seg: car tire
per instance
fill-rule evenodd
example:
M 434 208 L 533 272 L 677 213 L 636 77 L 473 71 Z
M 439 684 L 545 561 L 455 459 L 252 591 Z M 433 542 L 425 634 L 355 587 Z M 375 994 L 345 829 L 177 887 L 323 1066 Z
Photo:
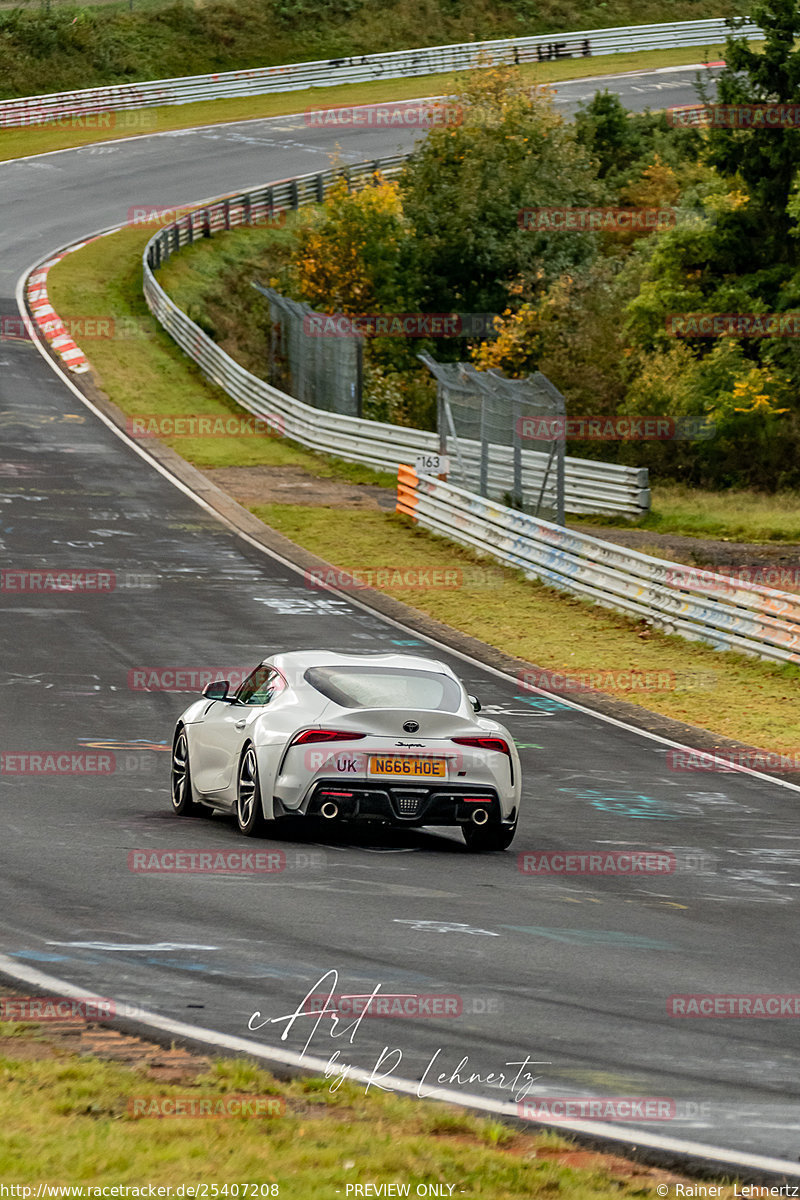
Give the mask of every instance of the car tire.
M 491 851 L 504 851 L 509 847 L 516 833 L 517 823 L 512 826 L 477 826 L 471 823 L 462 825 L 462 833 L 468 850 L 475 853 Z
M 236 795 L 236 819 L 240 833 L 248 837 L 259 837 L 265 832 L 267 824 L 262 812 L 257 760 L 254 746 L 250 743 L 243 752 L 238 769 Z
M 202 807 L 194 802 L 189 759 L 188 742 L 184 726 L 179 726 L 174 737 L 172 753 L 171 780 L 171 798 L 173 810 L 178 816 L 197 816 Z

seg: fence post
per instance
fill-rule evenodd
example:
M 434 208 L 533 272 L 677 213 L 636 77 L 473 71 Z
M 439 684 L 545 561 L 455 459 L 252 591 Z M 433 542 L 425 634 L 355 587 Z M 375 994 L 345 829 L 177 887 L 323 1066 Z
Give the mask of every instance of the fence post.
M 523 509 L 524 501 L 522 479 L 522 451 L 519 424 L 521 416 L 521 405 L 516 399 L 512 406 L 512 413 L 513 427 L 512 431 L 513 459 L 513 487 L 512 494 L 513 504 L 515 508 Z
M 488 490 L 488 467 L 489 445 L 486 424 L 486 417 L 487 395 L 481 395 L 480 422 L 480 460 L 479 483 L 479 493 L 482 497 L 487 498 Z
M 565 438 L 558 442 L 556 454 L 556 492 L 557 498 L 556 519 L 556 523 L 562 526 L 565 525 L 564 490 L 565 486 Z M 566 434 L 566 422 L 565 424 L 565 436 Z

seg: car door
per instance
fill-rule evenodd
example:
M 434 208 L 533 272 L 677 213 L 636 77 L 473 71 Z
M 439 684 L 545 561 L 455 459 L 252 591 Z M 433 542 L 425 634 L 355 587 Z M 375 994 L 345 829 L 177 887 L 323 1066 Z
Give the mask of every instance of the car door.
M 275 695 L 282 691 L 285 685 L 282 676 L 269 665 L 259 665 L 241 686 L 233 701 L 213 701 L 201 722 L 193 731 L 192 766 L 195 785 L 203 795 L 215 795 L 233 787 L 243 746 L 250 739 L 252 726 Z

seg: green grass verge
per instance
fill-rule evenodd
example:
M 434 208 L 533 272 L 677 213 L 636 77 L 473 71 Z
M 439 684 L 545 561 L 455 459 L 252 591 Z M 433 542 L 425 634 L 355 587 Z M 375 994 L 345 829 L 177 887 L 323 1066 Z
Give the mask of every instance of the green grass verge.
M 595 518 L 593 523 L 651 530 L 661 533 L 670 533 L 738 542 L 769 543 L 800 542 L 800 494 L 791 490 L 773 495 L 746 489 L 735 491 L 712 492 L 675 484 L 663 484 L 653 488 L 653 508 L 645 517 L 635 521 L 602 517 Z
M 183 105 L 100 114 L 85 128 L 85 118 L 75 118 L 75 127 L 34 126 L 0 130 L 0 161 L 111 140 L 211 124 L 300 113 L 312 109 L 452 94 L 457 90 L 459 74 L 437 74 L 418 78 L 343 85 L 255 97 L 212 100 Z M 723 46 L 609 55 L 598 58 L 567 60 L 522 66 L 519 73 L 533 83 L 546 83 L 650 69 L 719 59 L 723 53 Z M 187 197 L 187 202 L 201 198 Z
M 241 1184 L 273 1185 L 282 1200 L 309 1200 L 344 1195 L 347 1184 L 402 1182 L 421 1183 L 454 1182 L 456 1195 L 506 1200 L 557 1193 L 564 1200 L 599 1200 L 604 1197 L 655 1197 L 655 1187 L 606 1169 L 576 1169 L 558 1162 L 558 1152 L 569 1144 L 554 1135 L 521 1133 L 460 1111 L 359 1089 L 346 1081 L 331 1092 L 332 1080 L 312 1079 L 280 1083 L 267 1072 L 244 1061 L 221 1061 L 188 1084 L 168 1085 L 149 1079 L 144 1071 L 37 1043 L 37 1030 L 0 1023 L 0 1119 L 3 1129 L 0 1170 L 4 1184 L 50 1182 L 77 1185 L 198 1185 L 229 1187 L 217 1195 L 244 1195 Z M 234 1095 L 285 1099 L 284 1115 L 214 1119 L 135 1117 L 130 1110 L 135 1104 L 193 1099 L 221 1101 Z
M 642 691 L 605 689 L 649 709 L 767 749 L 791 750 L 799 743 L 797 708 L 799 667 L 765 663 L 661 634 L 638 622 L 522 579 L 515 572 L 496 567 L 486 580 L 474 575 L 461 588 L 387 591 L 413 606 L 500 649 L 556 671 L 672 671 L 678 681 L 693 671 L 704 686 Z M 207 383 L 151 318 L 141 296 L 141 250 L 148 233 L 128 229 L 65 257 L 49 274 L 49 291 L 59 313 L 124 318 L 136 336 L 85 342 L 83 347 L 98 372 L 101 386 L 126 413 L 223 414 L 237 410 L 219 389 Z M 468 553 L 413 526 L 395 514 L 283 505 L 254 509 L 269 524 L 343 569 L 383 566 L 462 568 L 477 561 Z M 169 444 L 197 467 L 297 464 L 322 475 L 340 474 L 356 482 L 375 482 L 375 475 L 366 468 L 346 467 L 281 439 L 266 437 L 174 439 Z

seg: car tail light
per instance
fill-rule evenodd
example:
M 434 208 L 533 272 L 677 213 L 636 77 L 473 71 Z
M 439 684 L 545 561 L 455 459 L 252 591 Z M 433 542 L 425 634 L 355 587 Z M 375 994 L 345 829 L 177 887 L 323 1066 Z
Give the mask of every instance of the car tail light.
M 327 743 L 339 741 L 347 741 L 363 739 L 368 735 L 363 733 L 332 729 L 319 728 L 306 730 L 296 736 L 292 741 L 292 746 L 314 743 Z
M 458 736 L 450 739 L 456 743 L 488 751 L 503 753 L 508 757 L 512 784 L 514 779 L 513 761 L 509 747 L 506 741 L 500 737 L 486 736 Z
M 504 739 L 498 737 L 464 736 L 458 736 L 450 739 L 456 743 L 491 751 L 503 753 L 510 757 L 510 751 L 508 745 Z

